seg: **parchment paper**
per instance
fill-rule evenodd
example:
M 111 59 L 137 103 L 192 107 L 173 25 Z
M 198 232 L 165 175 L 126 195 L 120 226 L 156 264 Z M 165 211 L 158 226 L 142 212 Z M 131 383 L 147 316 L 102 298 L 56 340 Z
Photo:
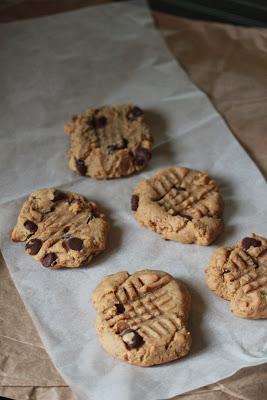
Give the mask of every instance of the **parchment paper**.
M 264 333 L 265 321 L 247 321 L 236 319 L 228 313 L 228 304 L 210 294 L 204 285 L 203 272 L 211 253 L 216 246 L 232 242 L 251 231 L 264 234 L 264 211 L 266 191 L 264 180 L 251 161 L 231 135 L 223 122 L 202 93 L 195 88 L 172 59 L 157 33 L 152 29 L 150 17 L 139 2 L 102 7 L 36 21 L 8 25 L 1 28 L 6 48 L 1 60 L 6 66 L 8 74 L 6 94 L 4 136 L 9 147 L 5 147 L 6 160 L 0 165 L 8 164 L 4 190 L 3 201 L 17 197 L 37 187 L 59 184 L 73 180 L 63 188 L 78 191 L 99 202 L 109 215 L 112 227 L 109 248 L 90 268 L 71 271 L 47 271 L 24 254 L 23 245 L 9 243 L 8 232 L 15 222 L 18 210 L 24 197 L 1 205 L 1 246 L 15 283 L 39 329 L 43 340 L 53 360 L 79 399 L 117 398 L 122 399 L 146 399 L 165 398 L 208 383 L 229 375 L 242 366 L 259 364 L 266 361 L 266 338 Z M 191 323 L 194 339 L 191 355 L 183 360 L 156 368 L 140 369 L 111 359 L 100 347 L 94 332 L 94 312 L 89 300 L 92 289 L 104 274 L 124 269 L 133 271 L 144 266 L 166 270 L 185 281 L 191 289 L 193 296 L 193 309 Z M 150 176 L 158 167 L 175 163 L 208 170 L 220 183 L 226 202 L 226 230 L 216 244 L 208 248 L 163 242 L 160 237 L 138 226 L 129 212 L 129 200 L 132 188 L 143 177 Z M 130 101 L 137 102 L 147 110 L 150 124 L 156 138 L 153 162 L 145 173 L 121 180 L 100 182 L 71 175 L 66 166 L 63 151 L 66 141 L 62 133 L 62 125 L 67 117 L 90 104 Z M 94 25 L 96 20 L 103 28 L 97 32 Z M 27 166 L 27 174 L 16 177 Z M 112 67 L 112 81 L 107 66 Z M 14 146 L 20 156 L 14 157 Z M 93 35 L 98 45 L 93 47 Z M 106 43 L 99 39 L 104 36 Z

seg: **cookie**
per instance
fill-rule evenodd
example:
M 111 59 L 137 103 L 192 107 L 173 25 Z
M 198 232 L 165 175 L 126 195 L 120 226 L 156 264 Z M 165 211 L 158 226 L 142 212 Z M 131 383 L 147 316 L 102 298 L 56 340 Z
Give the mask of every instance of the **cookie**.
M 105 250 L 108 224 L 105 220 L 104 215 L 99 212 L 95 203 L 89 201 L 79 194 L 52 189 L 42 189 L 31 193 L 28 199 L 23 205 L 18 217 L 17 223 L 12 232 L 11 237 L 13 241 L 26 241 L 25 248 L 26 252 L 37 260 L 41 262 L 44 267 L 49 267 L 53 269 L 65 267 L 73 268 L 85 265 L 96 255 Z
M 73 117 L 71 123 L 65 125 L 64 130 L 70 137 L 70 144 L 68 152 L 69 165 L 70 169 L 81 175 L 85 175 L 94 177 L 98 179 L 106 179 L 126 176 L 143 169 L 151 159 L 152 137 L 147 126 L 144 121 L 144 113 L 139 107 L 129 104 L 130 105 L 110 106 L 105 106 L 96 109 L 90 108 L 82 114 Z
M 176 280 L 170 275 L 164 272 L 155 270 L 142 270 L 131 275 L 127 272 L 121 272 L 105 277 L 101 283 L 97 286 L 93 293 L 92 299 L 97 312 L 96 325 L 97 334 L 104 349 L 114 357 L 138 366 L 150 366 L 165 363 L 183 357 L 190 351 L 191 337 L 186 325 L 189 316 L 191 297 L 185 286 Z
M 250 236 L 243 239 L 233 247 L 226 247 L 217 249 L 212 256 L 208 267 L 206 271 L 206 279 L 208 287 L 220 297 L 230 302 L 231 311 L 238 317 L 255 319 L 267 318 L 267 239 L 252 233 Z
M 151 178 L 140 182 L 135 189 L 131 198 L 131 208 L 137 221 L 143 225 L 162 235 L 164 239 L 177 241 L 183 243 L 195 243 L 201 245 L 208 245 L 214 241 L 221 231 L 223 226 L 222 216 L 223 208 L 223 200 L 216 183 L 208 176 L 206 172 L 197 171 L 182 167 L 170 167 L 159 170 L 157 174 Z

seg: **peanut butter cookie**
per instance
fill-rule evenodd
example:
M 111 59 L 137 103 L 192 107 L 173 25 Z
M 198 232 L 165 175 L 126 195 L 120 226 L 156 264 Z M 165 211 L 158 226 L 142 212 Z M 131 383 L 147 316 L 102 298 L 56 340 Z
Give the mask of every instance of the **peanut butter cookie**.
M 162 235 L 164 239 L 173 240 L 183 243 L 195 243 L 201 245 L 208 245 L 214 241 L 221 231 L 223 226 L 222 216 L 223 208 L 223 200 L 217 185 L 214 180 L 210 178 L 206 172 L 203 172 L 181 167 L 172 167 L 162 169 L 152 178 L 142 181 L 138 184 L 133 193 L 131 200 L 131 207 L 135 217 L 141 224 Z
M 76 193 L 67 192 L 55 189 L 42 189 L 32 193 L 23 205 L 18 217 L 17 223 L 12 232 L 11 237 L 13 241 L 26 241 L 25 249 L 27 253 L 42 263 L 43 267 L 49 267 L 53 269 L 64 267 L 74 268 L 87 264 L 96 255 L 105 249 L 108 226 L 103 214 L 98 211 L 96 204 L 87 200 L 82 196 Z
M 148 366 L 165 363 L 183 357 L 189 352 L 191 341 L 190 333 L 187 328 L 187 322 L 189 314 L 191 298 L 185 286 L 176 280 L 170 275 L 164 272 L 155 270 L 142 270 L 131 275 L 127 272 L 121 272 L 105 277 L 101 283 L 94 290 L 92 299 L 97 312 L 96 327 L 100 342 L 106 351 L 116 358 L 138 366 Z
M 98 179 L 106 179 L 126 176 L 143 169 L 148 163 L 151 157 L 152 137 L 147 126 L 144 121 L 144 113 L 139 107 L 129 104 L 130 105 L 112 106 L 105 106 L 95 109 L 89 109 L 80 115 L 74 116 L 71 123 L 65 125 L 65 133 L 69 134 L 70 138 L 70 144 L 68 152 L 69 164 L 70 169 L 81 175 L 85 175 L 94 177 Z
M 243 238 L 236 246 L 220 248 L 216 250 L 211 258 L 209 265 L 206 272 L 206 278 L 208 287 L 220 297 L 230 301 L 231 311 L 237 316 L 244 318 L 258 319 L 263 318 L 267 318 L 267 239 L 253 233 L 248 237 Z

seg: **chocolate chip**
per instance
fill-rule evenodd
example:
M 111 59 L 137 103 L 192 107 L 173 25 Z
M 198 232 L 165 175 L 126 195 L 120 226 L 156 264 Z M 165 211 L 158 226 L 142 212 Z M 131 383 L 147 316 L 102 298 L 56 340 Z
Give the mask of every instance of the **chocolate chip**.
M 64 226 L 63 233 L 65 234 L 69 231 L 70 227 L 71 226 L 66 226 L 65 228 Z
M 126 138 L 122 138 L 121 142 L 120 142 L 116 144 L 112 144 L 107 146 L 108 153 L 110 154 L 117 150 L 119 150 L 127 148 L 128 144 L 128 140 Z
M 241 244 L 243 249 L 248 250 L 251 246 L 254 247 L 259 247 L 261 246 L 261 242 L 260 241 L 253 238 L 247 237 L 246 237 L 242 240 L 242 244 Z
M 118 314 L 123 314 L 125 310 L 125 307 L 122 305 L 124 304 L 118 303 L 116 304 L 115 305 L 117 313 Z
M 121 337 L 122 335 L 122 340 L 125 342 L 127 349 L 132 350 L 130 349 L 135 349 L 141 347 L 144 343 L 142 336 L 141 336 L 134 330 L 129 328 L 122 332 Z
M 43 257 L 41 261 L 41 262 L 44 267 L 48 267 L 52 266 L 52 265 L 55 261 L 57 258 L 57 257 L 55 253 L 49 253 Z
M 29 251 L 27 252 L 31 255 L 36 255 L 38 253 L 42 246 L 42 241 L 39 239 L 33 239 L 26 243 L 25 248 L 25 249 Z
M 98 117 L 94 116 L 92 120 L 92 124 L 93 128 L 99 128 L 97 129 L 105 127 L 107 124 L 107 118 L 103 116 Z
M 132 108 L 128 111 L 127 115 L 127 119 L 130 121 L 132 121 L 136 119 L 144 114 L 143 110 L 136 106 Z
M 67 244 L 68 249 L 72 250 L 79 251 L 83 248 L 83 240 L 79 238 L 75 237 L 71 237 L 73 238 L 69 238 L 66 242 L 66 246 Z
M 53 201 L 54 201 L 57 202 L 55 201 L 66 200 L 68 197 L 69 196 L 65 193 L 59 190 L 55 190 L 54 192 L 54 196 Z
M 142 166 L 148 163 L 151 158 L 151 152 L 147 149 L 140 147 L 136 149 L 134 156 L 134 161 L 136 165 L 141 166 Z
M 138 209 L 139 201 L 139 196 L 137 195 L 132 195 L 131 200 L 131 209 L 132 211 L 136 211 Z
M 35 233 L 37 231 L 38 227 L 35 223 L 29 220 L 26 220 L 24 224 L 24 227 L 29 231 L 32 233 Z
M 76 165 L 77 171 L 78 171 L 80 175 L 86 175 L 87 169 L 87 168 L 84 161 L 81 159 L 76 159 L 75 163 Z

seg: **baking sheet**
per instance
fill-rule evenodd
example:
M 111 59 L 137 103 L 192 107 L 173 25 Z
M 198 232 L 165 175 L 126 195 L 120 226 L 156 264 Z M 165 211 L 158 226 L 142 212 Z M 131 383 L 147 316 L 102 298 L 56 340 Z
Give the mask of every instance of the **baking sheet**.
M 253 230 L 264 235 L 264 198 L 266 191 L 264 180 L 249 158 L 233 138 L 223 122 L 203 94 L 192 85 L 165 48 L 159 35 L 153 29 L 149 15 L 142 2 L 99 7 L 29 22 L 10 24 L 0 28 L 7 47 L 0 57 L 8 72 L 5 107 L 7 127 L 9 134 L 4 151 L 6 159 L 1 156 L 1 170 L 6 168 L 2 201 L 17 197 L 37 187 L 68 183 L 64 188 L 78 191 L 99 202 L 109 215 L 112 226 L 109 249 L 93 263 L 91 268 L 71 271 L 46 271 L 24 254 L 23 245 L 9 243 L 8 232 L 14 224 L 18 210 L 22 203 L 21 198 L 2 205 L 0 222 L 3 252 L 14 280 L 38 327 L 51 357 L 79 399 L 110 397 L 135 399 L 166 398 L 227 376 L 242 366 L 266 362 L 266 352 L 264 332 L 265 321 L 239 321 L 228 313 L 228 304 L 208 293 L 203 280 L 203 270 L 213 249 L 218 245 L 230 243 Z M 140 369 L 111 359 L 100 347 L 94 333 L 94 312 L 89 300 L 92 289 L 105 273 L 112 273 L 122 269 L 133 271 L 144 266 L 163 269 L 184 280 L 193 292 L 193 314 L 191 320 L 194 342 L 191 355 L 183 360 L 156 368 Z M 159 167 L 175 163 L 208 170 L 220 182 L 226 202 L 226 231 L 213 246 L 206 248 L 163 242 L 160 237 L 138 226 L 130 214 L 129 201 L 131 190 L 142 177 L 149 176 Z M 135 101 L 146 109 L 150 125 L 156 138 L 154 157 L 149 167 L 144 173 L 125 179 L 103 182 L 73 176 L 68 170 L 63 152 L 66 146 L 66 139 L 62 133 L 62 126 L 67 117 L 89 105 L 116 102 Z M 102 30 L 95 30 L 95 20 L 102 25 Z M 107 69 L 106 65 L 112 66 L 112 74 Z M 73 35 L 67 36 L 71 26 Z M 13 47 L 19 43 L 19 52 Z M 38 26 L 39 36 L 34 35 Z M 2 136 L 7 137 L 5 128 Z

